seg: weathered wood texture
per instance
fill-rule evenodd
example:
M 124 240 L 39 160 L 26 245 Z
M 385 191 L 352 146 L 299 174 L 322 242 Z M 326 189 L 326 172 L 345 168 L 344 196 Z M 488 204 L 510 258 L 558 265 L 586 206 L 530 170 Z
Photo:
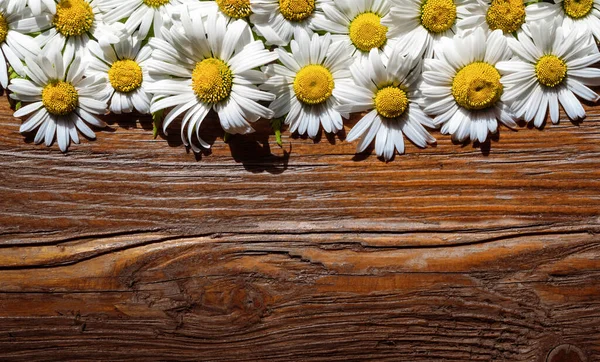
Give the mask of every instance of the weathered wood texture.
M 525 128 L 515 132 L 504 129 L 488 150 L 468 145 L 457 145 L 438 133 L 439 145 L 422 151 L 409 145 L 408 154 L 386 164 L 373 156 L 354 156 L 354 145 L 324 137 L 316 144 L 306 139 L 284 137 L 284 150 L 277 147 L 262 121 L 259 132 L 248 137 L 233 137 L 229 146 L 217 137 L 212 154 L 196 157 L 182 146 L 175 131 L 173 137 L 152 139 L 148 121 L 122 117 L 107 130 L 98 133 L 98 140 L 72 146 L 68 155 L 35 144 L 18 133 L 19 120 L 13 119 L 4 100 L 0 112 L 0 360 L 263 360 L 520 361 L 600 360 L 600 121 L 599 108 L 589 108 L 589 118 L 578 126 L 566 121 L 541 131 Z M 549 353 L 560 344 L 572 345 L 567 350 Z

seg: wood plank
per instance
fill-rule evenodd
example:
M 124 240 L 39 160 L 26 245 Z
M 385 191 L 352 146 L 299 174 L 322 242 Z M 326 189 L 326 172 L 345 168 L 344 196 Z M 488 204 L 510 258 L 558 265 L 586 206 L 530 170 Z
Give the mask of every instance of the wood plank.
M 422 151 L 408 144 L 407 153 L 386 164 L 371 155 L 354 155 L 354 144 L 323 136 L 318 142 L 284 134 L 284 149 L 280 149 L 269 134 L 268 122 L 259 122 L 257 133 L 223 143 L 217 126 L 206 128 L 215 145 L 210 153 L 196 157 L 182 146 L 177 133 L 152 139 L 148 119 L 113 118 L 110 129 L 98 133 L 98 140 L 72 146 L 68 154 L 31 144 L 32 137 L 18 134 L 19 120 L 12 118 L 6 101 L 0 102 L 0 357 L 4 360 L 272 360 L 493 361 L 600 360 L 600 141 L 600 107 L 588 107 L 588 119 L 578 125 L 566 121 L 540 131 L 526 127 L 517 131 L 501 129 L 500 137 L 487 145 L 457 145 L 437 132 L 438 145 Z

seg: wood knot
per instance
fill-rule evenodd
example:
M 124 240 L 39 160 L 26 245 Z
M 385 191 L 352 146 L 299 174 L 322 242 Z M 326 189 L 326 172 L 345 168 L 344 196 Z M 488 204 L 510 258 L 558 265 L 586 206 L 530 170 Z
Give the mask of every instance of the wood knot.
M 586 362 L 587 360 L 584 354 L 580 349 L 575 346 L 568 344 L 563 344 L 554 348 L 548 355 L 545 362 Z

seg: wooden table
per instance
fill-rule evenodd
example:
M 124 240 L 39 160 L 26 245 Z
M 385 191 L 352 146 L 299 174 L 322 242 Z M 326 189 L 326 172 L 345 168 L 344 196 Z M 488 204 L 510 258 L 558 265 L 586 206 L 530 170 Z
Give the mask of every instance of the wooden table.
M 516 132 L 502 128 L 499 138 L 482 147 L 455 144 L 437 132 L 438 146 L 421 151 L 409 144 L 407 154 L 385 164 L 372 155 L 354 156 L 354 145 L 324 136 L 318 141 L 284 136 L 284 149 L 277 146 L 265 120 L 258 123 L 258 133 L 224 143 L 216 126 L 205 130 L 215 140 L 212 153 L 196 157 L 182 146 L 176 128 L 171 137 L 152 139 L 150 120 L 118 117 L 95 140 L 72 146 L 68 154 L 36 145 L 17 131 L 21 122 L 12 117 L 5 99 L 0 104 L 0 360 L 79 360 L 342 361 L 367 359 L 381 361 L 600 361 L 600 134 L 600 107 L 588 108 L 588 120 L 576 125 L 566 120 L 542 131 L 525 127 Z

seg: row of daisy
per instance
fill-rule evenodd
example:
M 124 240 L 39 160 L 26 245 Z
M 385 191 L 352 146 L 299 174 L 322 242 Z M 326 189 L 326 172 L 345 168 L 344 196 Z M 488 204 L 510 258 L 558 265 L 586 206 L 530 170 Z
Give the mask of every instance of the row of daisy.
M 28 66 L 20 70 L 30 79 L 14 79 L 10 88 L 14 98 L 30 104 L 18 110 L 15 116 L 24 116 L 36 112 L 21 126 L 24 132 L 39 127 L 35 142 L 53 143 L 55 133 L 61 150 L 66 150 L 71 139 L 78 143 L 77 129 L 90 138 L 93 134 L 83 121 L 99 126 L 104 125 L 93 114 L 101 114 L 110 98 L 110 110 L 116 113 L 138 110 L 142 113 L 168 110 L 163 125 L 165 131 L 174 119 L 183 114 L 181 130 L 184 141 L 198 152 L 192 141 L 193 133 L 202 147 L 210 147 L 199 136 L 200 125 L 211 108 L 217 112 L 223 128 L 229 133 L 247 133 L 253 131 L 249 124 L 259 118 L 284 117 L 291 130 L 315 136 L 321 125 L 329 133 L 343 128 L 342 118 L 353 112 L 369 112 L 349 134 L 350 141 L 364 135 L 358 147 L 361 151 L 376 138 L 376 152 L 388 160 L 396 150 L 403 152 L 403 133 L 417 145 L 423 146 L 434 140 L 424 127 L 441 126 L 444 133 L 451 133 L 458 139 L 486 140 L 488 132 L 497 132 L 497 120 L 514 128 L 514 118 L 520 117 L 540 125 L 549 109 L 552 121 L 558 121 L 558 101 L 572 119 L 584 117 L 583 109 L 573 94 L 595 101 L 597 96 L 584 84 L 594 84 L 598 78 L 597 70 L 588 67 L 597 61 L 598 52 L 587 27 L 570 26 L 570 38 L 565 39 L 563 27 L 555 28 L 555 23 L 521 22 L 517 39 L 498 30 L 488 36 L 481 26 L 471 34 L 452 38 L 430 30 L 422 40 L 415 30 L 412 38 L 390 36 L 400 27 L 385 28 L 384 13 L 396 18 L 406 16 L 401 7 L 409 3 L 371 0 L 312 3 L 312 12 L 292 26 L 291 53 L 283 46 L 267 52 L 262 41 L 255 41 L 247 20 L 235 20 L 235 5 L 245 2 L 207 1 L 169 8 L 171 2 L 161 1 L 144 7 L 131 1 L 99 1 L 101 5 L 114 10 L 103 14 L 105 19 L 117 19 L 114 9 L 129 16 L 124 23 L 115 23 L 108 27 L 93 16 L 88 29 L 76 36 L 86 10 L 96 15 L 92 2 L 81 0 L 64 0 L 56 6 L 53 17 L 44 13 L 42 3 L 29 6 L 40 14 L 27 19 L 29 8 L 20 7 L 22 24 L 52 19 L 54 27 L 37 37 L 46 51 L 24 56 Z M 265 1 L 265 9 L 271 9 L 270 22 L 276 26 L 277 16 L 305 14 L 304 2 Z M 267 39 L 267 43 L 286 43 L 278 31 L 268 40 L 268 30 L 259 30 L 258 20 L 253 28 Z M 338 34 L 309 37 L 316 25 Z M 441 11 L 446 3 L 429 0 L 430 10 Z M 147 46 L 141 47 L 143 40 L 151 29 L 154 35 Z M 426 28 L 427 11 L 423 10 L 420 27 Z M 432 11 L 430 20 L 447 24 Z M 92 32 L 95 26 L 110 35 Z M 256 11 L 249 18 L 254 21 L 260 12 Z M 251 13 L 259 6 L 251 1 Z M 82 60 L 89 62 L 89 69 L 82 66 Z M 135 37 L 120 34 L 135 31 Z M 503 101 L 512 104 L 515 115 Z M 98 42 L 89 40 L 89 35 L 98 38 Z M 531 44 L 541 50 L 532 52 Z M 498 69 L 507 75 L 501 79 Z M 268 108 L 261 103 L 272 101 Z M 268 64 L 278 59 L 281 64 Z M 453 25 L 444 30 L 452 32 Z

